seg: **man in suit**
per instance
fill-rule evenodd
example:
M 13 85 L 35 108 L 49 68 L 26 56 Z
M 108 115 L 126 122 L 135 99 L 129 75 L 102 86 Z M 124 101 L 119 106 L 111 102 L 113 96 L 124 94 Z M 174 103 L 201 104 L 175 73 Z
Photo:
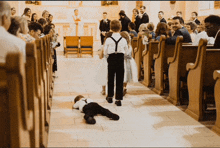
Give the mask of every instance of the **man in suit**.
M 194 22 L 198 25 L 200 25 L 200 21 L 197 19 L 198 15 L 198 13 L 197 12 L 193 12 L 192 11 L 191 16 Z
M 126 15 L 124 10 L 121 10 L 119 13 L 120 18 L 119 21 L 121 22 L 122 26 L 122 27 L 121 31 L 125 31 L 129 32 L 128 25 L 131 21 Z
M 184 26 L 183 28 L 183 19 L 180 17 L 177 16 L 173 18 L 172 23 L 172 27 L 175 32 L 173 36 L 169 38 L 166 39 L 166 43 L 169 44 L 175 45 L 177 37 L 179 36 L 183 36 L 183 42 L 187 43 L 192 42 L 191 37 L 188 31 Z
M 100 26 L 99 27 L 101 34 L 100 33 L 101 37 L 101 43 L 103 46 L 105 35 L 108 31 L 109 33 L 110 27 L 110 21 L 111 20 L 107 19 L 107 12 L 103 12 L 103 18 L 100 22 Z
M 135 17 L 134 23 L 136 27 L 135 26 L 135 30 L 138 34 L 139 30 L 139 27 L 141 23 L 141 19 L 139 15 L 139 12 L 137 8 L 134 8 L 133 11 L 134 19 Z
M 205 31 L 206 31 L 208 36 L 210 37 L 214 37 L 215 39 L 215 41 L 214 46 L 219 48 L 220 46 L 220 39 L 218 38 L 217 37 L 220 31 L 220 17 L 216 15 L 211 15 L 207 17 L 206 17 L 204 21 L 205 23 Z
M 158 17 L 161 23 L 162 22 L 167 23 L 164 17 L 164 12 L 163 11 L 159 11 L 158 13 Z
M 141 21 L 141 25 L 143 23 L 149 23 L 149 18 L 146 12 L 144 11 L 146 11 L 146 7 L 145 6 L 141 6 L 140 11 L 142 15 Z

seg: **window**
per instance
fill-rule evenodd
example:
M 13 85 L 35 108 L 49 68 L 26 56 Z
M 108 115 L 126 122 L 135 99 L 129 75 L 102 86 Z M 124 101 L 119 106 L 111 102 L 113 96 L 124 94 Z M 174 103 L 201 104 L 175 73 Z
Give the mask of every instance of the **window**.
M 101 6 L 105 6 L 114 5 L 118 5 L 118 1 L 101 1 Z
M 25 1 L 26 4 L 31 4 L 40 5 L 42 3 L 39 1 Z

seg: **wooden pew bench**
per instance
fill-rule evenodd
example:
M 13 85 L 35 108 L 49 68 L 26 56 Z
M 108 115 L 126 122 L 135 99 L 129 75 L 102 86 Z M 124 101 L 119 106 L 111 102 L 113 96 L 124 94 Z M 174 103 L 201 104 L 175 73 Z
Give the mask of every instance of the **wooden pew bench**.
M 0 116 L 0 120 L 1 124 L 0 129 L 0 147 L 29 147 L 33 146 L 31 139 L 34 138 L 31 132 L 34 126 L 34 119 L 33 111 L 27 99 L 26 81 L 25 68 L 23 57 L 22 53 L 9 53 L 6 57 L 6 63 L 0 63 L 0 69 L 5 71 L 7 75 L 7 80 L 0 80 L 0 92 L 2 104 L 1 102 L 0 105 L 1 110 Z
M 77 57 L 79 57 L 79 36 L 65 36 L 64 39 L 64 56 L 65 54 L 67 58 L 68 56 L 68 54 L 77 54 Z
M 137 46 L 137 37 L 133 37 L 132 41 L 131 39 L 132 52 L 132 57 L 135 58 L 134 50 Z
M 144 74 L 144 79 L 142 83 L 146 86 L 149 87 L 151 85 L 152 79 L 152 67 L 154 66 L 153 59 L 153 55 L 157 53 L 158 52 L 158 48 L 159 42 L 157 41 L 150 41 L 149 44 L 145 45 L 145 49 L 142 54 L 143 58 L 143 62 Z
M 165 87 L 165 85 L 164 80 L 167 78 L 163 78 L 165 77 L 163 76 L 168 74 L 168 66 L 167 61 L 168 57 L 173 57 L 174 53 L 174 50 L 177 45 L 165 45 L 167 44 L 165 42 L 166 38 L 163 34 L 160 39 L 160 41 L 158 47 L 158 53 L 156 54 L 154 54 L 155 64 L 154 63 L 155 77 L 155 88 L 154 86 L 153 91 L 160 95 L 163 94 Z M 167 86 L 169 85 L 167 84 L 166 84 Z
M 204 118 L 204 113 L 206 109 L 206 105 L 209 100 L 209 98 L 207 98 L 208 94 L 212 94 L 213 96 L 215 82 L 213 78 L 213 74 L 214 70 L 220 69 L 220 49 L 207 49 L 206 44 L 207 46 L 207 40 L 203 39 L 204 40 L 200 40 L 200 45 L 202 45 L 202 47 L 198 49 L 197 55 L 195 63 L 188 63 L 186 67 L 189 72 L 187 80 L 189 96 L 189 104 L 187 109 L 185 112 L 195 119 L 198 120 L 203 120 Z M 214 99 L 213 102 L 214 104 Z

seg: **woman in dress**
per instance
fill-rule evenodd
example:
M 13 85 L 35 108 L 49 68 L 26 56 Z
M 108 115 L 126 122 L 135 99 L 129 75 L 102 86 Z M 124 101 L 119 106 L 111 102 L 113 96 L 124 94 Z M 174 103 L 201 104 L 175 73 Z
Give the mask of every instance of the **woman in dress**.
M 25 8 L 23 13 L 22 16 L 23 17 L 28 21 L 28 24 L 31 20 L 31 9 L 29 8 Z
M 37 22 L 38 21 L 38 17 L 36 13 L 33 13 L 31 19 L 32 22 Z
M 124 55 L 124 67 L 125 71 L 124 76 L 124 90 L 123 94 L 125 95 L 127 92 L 127 88 L 126 90 L 127 84 L 127 83 L 134 82 L 134 83 L 139 81 L 138 80 L 137 66 L 134 59 L 132 57 L 132 53 L 131 38 L 128 32 L 126 31 L 124 31 L 120 33 L 122 37 L 126 39 L 128 46 L 128 50 L 127 55 Z

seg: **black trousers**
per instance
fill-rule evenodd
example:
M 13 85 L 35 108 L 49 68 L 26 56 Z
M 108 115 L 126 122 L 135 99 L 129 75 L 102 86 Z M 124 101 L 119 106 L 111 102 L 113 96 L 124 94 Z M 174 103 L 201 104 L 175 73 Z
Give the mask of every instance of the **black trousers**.
M 105 44 L 104 43 L 105 36 L 104 36 L 101 34 L 100 33 L 101 39 L 101 45 Z
M 57 71 L 57 58 L 56 49 L 52 49 L 54 50 L 54 54 L 53 58 L 54 58 L 53 68 L 53 72 Z
M 116 75 L 116 94 L 115 99 L 118 100 L 123 100 L 123 90 L 124 72 L 124 54 L 122 53 L 116 53 L 118 54 L 112 53 L 114 54 L 110 54 L 107 60 L 108 64 L 108 97 L 113 97 L 114 95 L 114 79 Z
M 114 114 L 110 111 L 108 109 L 104 108 L 97 103 L 96 102 L 92 102 L 88 104 L 83 107 L 83 111 L 85 114 L 84 119 L 86 120 L 90 117 L 92 117 L 92 119 L 95 115 L 100 114 L 104 116 L 106 116 L 110 118 L 111 118 L 116 114 Z

